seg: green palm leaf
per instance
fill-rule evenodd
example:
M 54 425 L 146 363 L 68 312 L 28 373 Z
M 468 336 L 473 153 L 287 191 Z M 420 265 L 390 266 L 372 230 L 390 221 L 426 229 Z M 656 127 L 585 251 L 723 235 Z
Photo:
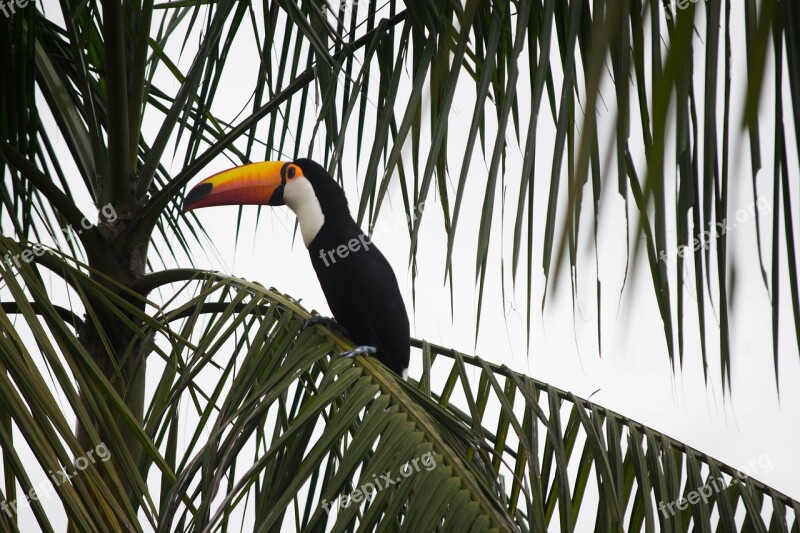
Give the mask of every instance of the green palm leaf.
M 760 523 L 766 494 L 774 520 L 789 527 L 788 513 L 799 503 L 705 455 L 621 415 L 517 373 L 441 347 L 415 341 L 426 364 L 420 384 L 406 384 L 371 359 L 342 359 L 335 354 L 351 346 L 326 329 L 300 329 L 310 315 L 289 297 L 245 281 L 205 272 L 182 270 L 168 277 L 180 297 L 150 316 L 138 313 L 135 334 L 152 345 L 161 377 L 149 402 L 141 431 L 132 414 L 112 415 L 103 400 L 127 413 L 123 401 L 84 353 L 72 330 L 53 306 L 16 308 L 38 339 L 57 338 L 60 348 L 41 342 L 38 348 L 47 358 L 47 367 L 79 419 L 86 417 L 67 368 L 86 392 L 84 402 L 101 411 L 103 432 L 118 438 L 101 442 L 97 433 L 91 443 L 106 446 L 113 461 L 96 463 L 56 489 L 72 522 L 91 531 L 104 524 L 136 524 L 133 507 L 120 507 L 120 476 L 133 481 L 141 495 L 135 503 L 153 527 L 160 530 L 233 528 L 249 511 L 258 527 L 269 530 L 293 524 L 297 529 L 387 526 L 390 522 L 419 529 L 467 527 L 534 530 L 549 528 L 557 506 L 561 530 L 573 530 L 581 514 L 593 513 L 611 529 L 639 530 L 646 519 L 650 531 L 656 518 L 664 530 L 673 522 L 713 528 L 712 511 L 719 507 L 718 520 Z M 32 356 L 13 336 L 1 344 L 8 377 L 2 384 L 5 410 L 37 457 L 52 458 L 41 467 L 53 471 L 70 465 L 69 453 L 83 454 L 56 401 L 41 402 L 49 380 L 32 363 L 19 367 Z M 106 312 L 133 313 L 131 306 L 75 268 L 67 276 L 79 292 L 108 296 Z M 676 505 L 693 494 L 703 495 L 690 515 L 661 511 L 660 502 Z M 135 431 L 142 453 L 137 465 L 121 435 L 126 427 Z M 33 299 L 41 288 L 30 267 L 21 271 Z M 597 501 L 582 499 L 593 473 L 598 485 Z M 143 479 L 159 479 L 158 505 Z M 19 466 L 14 474 L 25 492 L 32 486 Z M 97 500 L 108 513 L 97 517 L 86 503 Z M 743 521 L 732 513 L 740 501 L 746 510 Z M 3 280 L 11 287 L 20 287 L 5 269 Z M 329 515 L 336 506 L 352 495 L 353 501 Z M 40 527 L 52 527 L 42 509 Z M 167 279 L 144 278 L 140 287 Z M 375 487 L 372 501 L 362 495 Z M 441 376 L 442 384 L 432 385 L 433 376 Z M 19 405 L 31 405 L 35 410 L 30 414 Z

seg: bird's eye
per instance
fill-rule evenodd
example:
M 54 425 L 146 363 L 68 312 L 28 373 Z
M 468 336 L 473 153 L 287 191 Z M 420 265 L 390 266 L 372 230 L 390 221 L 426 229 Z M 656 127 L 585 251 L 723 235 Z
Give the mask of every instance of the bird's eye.
M 296 174 L 296 170 L 294 166 L 290 166 L 287 171 L 287 178 L 290 179 L 294 178 Z

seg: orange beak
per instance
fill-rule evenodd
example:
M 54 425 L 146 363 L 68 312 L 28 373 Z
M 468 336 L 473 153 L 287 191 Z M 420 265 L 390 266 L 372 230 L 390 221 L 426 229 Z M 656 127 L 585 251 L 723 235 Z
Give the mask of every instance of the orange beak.
M 183 210 L 187 212 L 197 208 L 226 205 L 284 205 L 283 198 L 283 186 L 286 181 L 285 170 L 291 163 L 279 161 L 269 161 L 249 164 L 223 171 L 203 180 L 188 192 L 184 199 Z

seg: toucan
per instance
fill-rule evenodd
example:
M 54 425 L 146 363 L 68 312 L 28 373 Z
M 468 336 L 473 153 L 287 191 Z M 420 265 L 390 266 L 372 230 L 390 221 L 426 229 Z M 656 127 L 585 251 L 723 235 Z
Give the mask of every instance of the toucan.
M 298 159 L 290 162 L 270 161 L 247 164 L 218 173 L 200 182 L 184 196 L 184 212 L 203 207 L 226 205 L 254 205 L 287 206 L 296 214 L 304 243 L 335 321 L 319 317 L 307 322 L 306 327 L 321 322 L 343 333 L 359 347 L 343 354 L 347 356 L 374 354 L 385 366 L 407 379 L 410 351 L 409 320 L 393 269 L 384 256 L 352 218 L 344 191 L 330 174 L 319 164 L 309 159 Z

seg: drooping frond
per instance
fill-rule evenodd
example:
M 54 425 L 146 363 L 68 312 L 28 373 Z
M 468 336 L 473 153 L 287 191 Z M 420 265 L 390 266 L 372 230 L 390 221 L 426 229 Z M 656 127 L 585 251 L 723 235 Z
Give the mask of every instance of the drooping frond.
M 43 289 L 32 267 L 1 271 L 20 306 L 14 310 L 3 305 L 0 317 L 5 325 L 0 358 L 8 373 L 2 387 L 7 422 L 21 437 L 5 433 L 4 449 L 29 449 L 43 458 L 42 470 L 74 473 L 71 483 L 54 486 L 70 519 L 87 530 L 102 529 L 102 524 L 135 524 L 136 512 L 158 531 L 292 527 L 297 529 L 395 526 L 427 531 L 435 527 L 538 531 L 555 526 L 554 514 L 562 531 L 572 531 L 581 520 L 594 520 L 606 530 L 673 530 L 688 527 L 763 526 L 762 511 L 790 530 L 791 514 L 800 504 L 717 461 L 626 417 L 527 377 L 450 350 L 415 341 L 426 370 L 418 381 L 403 382 L 371 358 L 346 359 L 335 355 L 351 346 L 321 326 L 302 330 L 309 313 L 288 296 L 241 279 L 193 270 L 166 271 L 143 278 L 134 289 L 145 293 L 170 285 L 177 295 L 164 306 L 142 312 L 76 268 L 63 269 L 64 279 L 78 295 L 94 294 L 93 302 L 106 300 L 102 309 L 85 308 L 88 322 L 100 311 L 125 316 L 136 337 L 158 357 L 149 369 L 160 377 L 150 388 L 141 430 L 114 390 L 77 341 L 74 328 L 86 327 L 50 304 L 28 305 Z M 77 389 L 85 391 L 85 404 L 99 411 L 103 434 L 117 434 L 119 440 L 100 442 L 114 462 L 97 461 L 79 471 L 71 457 L 83 457 L 66 419 L 86 417 Z M 118 506 L 119 475 L 132 480 L 140 492 L 132 507 Z M 10 458 L 11 471 L 26 493 L 33 485 L 31 467 L 23 468 L 15 452 Z M 126 427 L 133 430 L 142 452 L 138 462 L 121 437 Z M 48 529 L 51 503 L 36 514 L 42 529 Z M 28 329 L 35 335 L 41 358 L 22 339 Z M 61 392 L 61 402 L 47 393 L 53 386 Z M 699 499 L 687 509 L 680 498 Z M 88 512 L 99 501 L 103 514 Z

